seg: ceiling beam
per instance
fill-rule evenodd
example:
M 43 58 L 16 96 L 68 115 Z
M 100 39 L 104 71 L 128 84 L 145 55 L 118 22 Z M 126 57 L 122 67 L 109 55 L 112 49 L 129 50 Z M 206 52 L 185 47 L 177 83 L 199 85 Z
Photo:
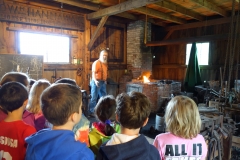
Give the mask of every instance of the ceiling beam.
M 88 9 L 91 10 L 97 10 L 99 9 L 99 5 L 90 3 L 88 2 L 79 1 L 69 0 L 55 0 L 53 1 L 59 2 L 70 5 L 75 6 L 82 8 Z
M 166 27 L 168 25 L 166 23 L 159 21 L 157 21 L 149 17 L 148 16 L 146 20 L 146 15 L 141 15 L 137 17 L 140 19 L 138 20 L 146 21 L 155 25 L 162 26 L 162 27 Z
M 91 50 L 91 48 L 96 39 L 99 32 L 102 28 L 106 22 L 108 18 L 108 16 L 104 16 L 104 18 L 103 16 L 97 27 L 91 38 L 91 39 L 88 45 L 88 49 Z
M 109 16 L 124 12 L 130 10 L 144 6 L 148 4 L 154 3 L 162 1 L 163 0 L 129 0 L 127 1 L 126 1 L 110 7 L 102 9 L 96 12 L 88 14 L 87 16 L 88 20 L 101 18 L 102 17 L 107 15 Z
M 194 28 L 209 26 L 213 25 L 217 25 L 226 23 L 230 23 L 232 18 L 230 17 L 226 17 L 228 18 L 222 18 L 211 20 L 204 21 L 200 22 L 186 23 L 188 24 L 177 25 L 164 28 L 168 31 L 171 30 L 180 30 Z M 237 16 L 235 16 L 233 20 L 235 21 L 237 20 Z
M 186 21 L 180 18 L 175 17 L 171 15 L 160 12 L 156 10 L 144 7 L 139 7 L 141 8 L 134 9 L 132 10 L 143 14 L 146 14 L 153 17 L 162 19 L 168 21 L 174 22 L 179 24 L 183 24 L 187 22 Z
M 83 8 L 94 11 L 97 11 L 102 8 L 102 6 L 95 4 L 94 4 L 87 2 L 80 1 L 68 0 L 53 0 L 55 1 L 70 5 L 78 7 Z M 121 13 L 114 15 L 116 16 L 129 19 L 134 20 L 138 20 L 136 16 L 132 14 L 125 12 Z
M 146 46 L 160 46 L 171 45 L 185 43 L 199 42 L 203 42 L 217 40 L 223 40 L 228 39 L 228 35 L 230 34 L 221 34 L 217 35 L 211 35 L 195 37 L 190 37 L 175 39 L 168 40 L 156 41 L 148 42 L 147 41 Z M 239 34 L 238 35 L 239 37 Z
M 168 9 L 172 11 L 177 12 L 192 18 L 202 21 L 206 18 L 205 17 L 191 10 L 185 8 L 181 6 L 176 4 L 169 1 L 163 1 L 161 2 L 155 3 L 154 5 L 160 6 L 160 7 Z
M 228 17 L 229 14 L 224 10 L 212 3 L 206 0 L 189 0 L 200 5 L 208 9 L 221 15 L 225 17 Z

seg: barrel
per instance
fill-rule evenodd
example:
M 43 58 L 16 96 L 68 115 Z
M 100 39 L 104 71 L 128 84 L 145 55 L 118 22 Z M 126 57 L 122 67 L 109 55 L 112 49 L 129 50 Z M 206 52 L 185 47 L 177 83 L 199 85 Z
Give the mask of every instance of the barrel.
M 155 129 L 161 132 L 165 132 L 165 125 L 164 118 L 164 114 L 160 113 L 158 113 L 157 115 L 156 113 L 155 124 Z

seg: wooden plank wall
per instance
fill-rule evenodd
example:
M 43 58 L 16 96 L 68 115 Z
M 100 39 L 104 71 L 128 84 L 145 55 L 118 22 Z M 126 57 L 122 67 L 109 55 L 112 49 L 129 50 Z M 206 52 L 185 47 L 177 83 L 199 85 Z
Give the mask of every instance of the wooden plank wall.
M 182 43 L 180 44 L 176 44 L 165 46 L 153 47 L 153 54 L 155 57 L 153 61 L 153 75 L 155 79 L 166 79 L 177 80 L 183 82 L 186 72 L 187 66 L 185 65 L 186 55 L 186 43 Z M 220 67 L 224 68 L 226 56 L 227 51 L 228 39 L 224 40 L 210 41 L 209 56 L 209 66 L 200 66 L 202 79 L 207 81 L 212 80 L 220 80 Z M 197 28 L 177 31 L 173 32 L 169 39 L 176 39 L 180 38 L 189 37 L 209 35 L 214 35 L 221 34 L 229 32 L 230 24 L 223 24 L 221 25 Z M 168 33 L 163 34 L 163 32 L 156 30 L 159 27 L 153 27 L 152 34 L 158 34 L 153 37 L 153 41 L 158 41 L 163 39 L 161 38 Z M 232 81 L 235 77 L 236 72 L 235 69 L 232 73 Z M 236 66 L 237 61 L 235 57 L 233 64 Z M 225 77 L 227 81 L 228 74 L 228 70 L 227 71 Z M 239 44 L 239 40 L 235 43 Z M 156 37 L 161 37 L 159 38 Z M 238 54 L 240 53 L 235 53 Z
M 65 77 L 75 79 L 77 83 L 82 89 L 89 90 L 89 87 L 88 87 L 91 74 L 91 66 L 92 62 L 90 62 L 90 52 L 87 47 L 88 43 L 90 40 L 91 31 L 92 33 L 94 28 L 91 24 L 90 21 L 86 20 L 86 15 L 85 18 L 85 31 L 79 31 L 67 29 L 60 29 L 52 27 L 46 27 L 29 24 L 23 24 L 11 22 L 4 21 L 0 21 L 0 54 L 18 54 L 18 44 L 17 38 L 18 36 L 17 31 L 10 31 L 5 28 L 12 27 L 22 29 L 26 29 L 38 32 L 50 32 L 60 34 L 60 33 L 65 34 L 73 35 L 79 38 L 71 38 L 70 51 L 71 57 L 76 56 L 74 57 L 83 59 L 83 65 L 76 65 L 68 64 L 70 65 L 48 64 L 44 64 L 43 78 L 47 79 L 51 82 L 55 80 L 51 76 L 61 77 Z M 124 46 L 116 46 L 116 48 L 124 47 L 124 52 L 122 53 L 124 58 L 123 62 L 113 62 L 110 64 L 119 65 L 126 65 L 126 29 L 125 24 L 118 24 L 111 22 L 107 22 L 108 25 L 119 26 L 124 26 Z M 124 67 L 116 67 L 109 70 L 109 76 L 114 82 L 118 83 L 119 79 L 124 73 Z M 111 41 L 117 41 L 113 44 L 119 44 L 119 37 L 118 36 L 111 38 Z M 77 75 L 77 68 L 82 68 L 83 70 L 80 75 Z M 52 8 L 49 5 L 48 8 Z M 39 4 L 34 4 L 35 6 Z M 41 6 L 41 4 L 38 5 Z
M 84 37 L 84 33 L 79 31 L 67 30 L 63 30 L 55 28 L 37 26 L 33 25 L 20 24 L 7 22 L 0 22 L 0 54 L 18 54 L 18 43 L 17 39 L 18 33 L 17 31 L 9 31 L 5 28 L 10 27 L 12 27 L 22 29 L 27 29 L 38 32 L 39 31 L 44 32 L 49 32 L 56 33 L 60 35 L 60 33 L 65 34 L 69 34 L 74 35 L 79 37 L 77 38 L 70 38 L 71 44 L 70 49 L 71 53 L 71 57 L 74 56 L 77 58 L 84 58 L 84 45 L 83 41 Z M 65 68 L 63 69 L 57 69 L 60 67 L 54 67 L 54 65 L 53 65 L 49 68 L 44 67 L 43 78 L 50 80 L 48 81 L 53 81 L 51 77 L 55 74 L 53 72 L 56 68 L 56 74 L 57 78 L 60 77 L 66 77 L 71 78 L 76 80 L 79 86 L 83 86 L 84 85 L 84 81 L 83 79 L 78 77 L 76 73 L 76 69 L 73 70 L 73 68 L 71 65 L 63 67 Z M 74 66 L 75 69 L 78 66 Z

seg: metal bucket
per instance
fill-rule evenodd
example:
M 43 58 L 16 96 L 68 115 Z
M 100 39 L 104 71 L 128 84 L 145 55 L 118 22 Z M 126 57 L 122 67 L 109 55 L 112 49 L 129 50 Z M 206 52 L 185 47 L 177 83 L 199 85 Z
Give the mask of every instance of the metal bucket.
M 155 125 L 155 129 L 161 132 L 165 132 L 165 125 L 164 118 L 164 114 L 160 113 L 158 113 L 157 115 L 156 113 Z

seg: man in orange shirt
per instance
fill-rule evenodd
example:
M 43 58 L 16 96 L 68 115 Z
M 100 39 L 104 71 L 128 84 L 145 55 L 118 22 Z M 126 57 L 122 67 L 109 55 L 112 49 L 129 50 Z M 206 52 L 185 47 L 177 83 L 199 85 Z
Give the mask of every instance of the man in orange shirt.
M 90 116 L 94 116 L 94 109 L 96 105 L 98 96 L 99 96 L 99 98 L 103 96 L 107 95 L 106 89 L 107 71 L 107 60 L 108 54 L 107 50 L 103 50 L 100 52 L 100 56 L 99 59 L 93 62 L 92 67 L 92 79 L 90 83 L 91 89 L 91 99 L 89 104 L 89 108 Z

